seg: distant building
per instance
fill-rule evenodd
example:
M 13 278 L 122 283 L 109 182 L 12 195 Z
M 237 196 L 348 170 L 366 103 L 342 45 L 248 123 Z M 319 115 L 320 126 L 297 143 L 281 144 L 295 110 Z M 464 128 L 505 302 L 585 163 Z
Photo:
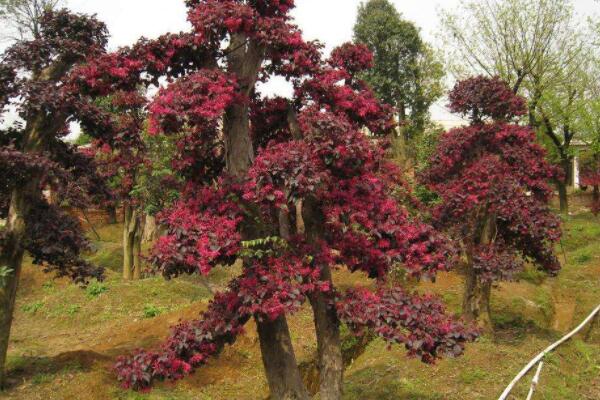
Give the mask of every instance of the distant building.
M 573 160 L 573 164 L 571 170 L 572 175 L 568 177 L 568 184 L 575 189 L 582 189 L 580 178 L 581 174 L 581 167 L 579 154 L 589 149 L 589 144 L 583 141 L 575 139 L 571 144 L 571 146 L 575 151 L 575 156 Z

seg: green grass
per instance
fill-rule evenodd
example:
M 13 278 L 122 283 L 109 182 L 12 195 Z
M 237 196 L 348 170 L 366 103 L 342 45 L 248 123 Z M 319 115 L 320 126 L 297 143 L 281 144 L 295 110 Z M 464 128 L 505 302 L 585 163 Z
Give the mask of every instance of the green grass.
M 488 377 L 489 373 L 482 369 L 478 368 L 472 369 L 466 369 L 460 372 L 459 379 L 463 384 L 470 385 L 481 381 Z

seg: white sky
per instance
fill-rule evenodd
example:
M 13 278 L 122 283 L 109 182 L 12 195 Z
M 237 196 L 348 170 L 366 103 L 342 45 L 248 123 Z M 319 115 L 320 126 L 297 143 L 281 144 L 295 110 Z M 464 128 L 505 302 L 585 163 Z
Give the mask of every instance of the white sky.
M 78 12 L 94 13 L 107 24 L 111 35 L 109 46 L 112 49 L 135 42 L 141 35 L 152 39 L 166 32 L 176 32 L 189 29 L 186 19 L 186 8 L 183 0 L 67 0 L 68 7 Z M 305 39 L 317 39 L 324 43 L 327 50 L 352 39 L 352 31 L 358 6 L 362 0 L 296 0 L 296 8 L 293 12 L 295 22 L 304 32 Z M 460 0 L 392 0 L 398 10 L 408 19 L 416 23 L 421 29 L 426 40 L 434 43 L 439 24 L 438 12 L 440 8 L 449 9 L 457 5 Z M 596 0 L 574 0 L 577 11 L 581 16 L 600 15 L 600 3 Z M 441 106 L 437 105 L 432 109 L 433 119 L 453 119 Z M 271 93 L 278 92 L 285 95 L 288 90 L 282 83 L 276 82 L 266 90 Z

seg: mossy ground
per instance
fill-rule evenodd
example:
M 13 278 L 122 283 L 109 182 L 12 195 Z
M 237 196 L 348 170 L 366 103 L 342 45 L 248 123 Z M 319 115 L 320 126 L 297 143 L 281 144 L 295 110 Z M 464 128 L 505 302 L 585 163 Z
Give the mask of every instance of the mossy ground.
M 20 283 L 8 363 L 11 387 L 0 398 L 13 399 L 73 399 L 176 400 L 265 399 L 267 392 L 256 335 L 252 323 L 237 343 L 192 376 L 176 384 L 164 383 L 150 393 L 143 394 L 124 391 L 119 388 L 110 369 L 116 357 L 139 347 L 155 347 L 168 333 L 168 328 L 182 319 L 194 318 L 205 308 L 213 291 L 222 287 L 237 269 L 217 270 L 208 278 L 184 278 L 171 281 L 155 278 L 129 283 L 120 281 L 120 225 L 106 225 L 97 229 L 102 240 L 95 240 L 96 252 L 89 258 L 107 268 L 107 280 L 82 289 L 62 280 L 51 281 L 35 267 L 27 264 Z M 345 399 L 423 399 L 493 399 L 522 367 L 536 354 L 584 318 L 600 301 L 600 220 L 588 214 L 581 214 L 565 220 L 565 237 L 559 250 L 566 263 L 558 278 L 547 278 L 533 270 L 524 271 L 519 282 L 502 284 L 493 291 L 492 308 L 497 330 L 469 346 L 463 358 L 442 360 L 432 367 L 407 358 L 402 348 L 389 348 L 381 341 L 375 340 L 345 373 Z M 600 399 L 600 323 L 586 343 L 582 334 L 546 359 L 537 399 Z M 311 313 L 306 308 L 289 319 L 296 351 L 300 361 L 310 358 L 316 349 Z M 440 293 L 452 312 L 460 312 L 462 281 L 458 274 L 442 274 L 435 284 L 420 284 L 420 290 Z M 363 276 L 338 273 L 335 278 L 343 287 L 366 282 Z M 515 390 L 516 398 L 524 398 L 528 385 L 528 379 Z

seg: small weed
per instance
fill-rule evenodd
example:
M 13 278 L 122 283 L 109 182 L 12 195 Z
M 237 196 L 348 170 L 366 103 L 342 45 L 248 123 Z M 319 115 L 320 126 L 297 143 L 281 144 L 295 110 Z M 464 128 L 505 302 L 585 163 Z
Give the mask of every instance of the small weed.
M 154 305 L 150 304 L 148 304 L 144 306 L 143 313 L 144 318 L 153 318 L 163 313 L 164 312 L 164 308 L 162 307 L 158 307 Z
M 69 305 L 66 310 L 67 315 L 72 316 L 79 312 L 81 308 L 81 306 L 74 304 L 70 305 Z
M 43 302 L 39 301 L 31 303 L 22 306 L 22 311 L 28 314 L 35 314 L 44 306 Z
M 103 293 L 107 291 L 108 291 L 108 286 L 105 284 L 101 282 L 95 281 L 91 282 L 86 289 L 86 294 L 88 298 L 95 298 L 99 296 Z
M 47 281 L 42 285 L 42 289 L 47 292 L 51 292 L 55 289 L 55 285 L 53 281 Z

